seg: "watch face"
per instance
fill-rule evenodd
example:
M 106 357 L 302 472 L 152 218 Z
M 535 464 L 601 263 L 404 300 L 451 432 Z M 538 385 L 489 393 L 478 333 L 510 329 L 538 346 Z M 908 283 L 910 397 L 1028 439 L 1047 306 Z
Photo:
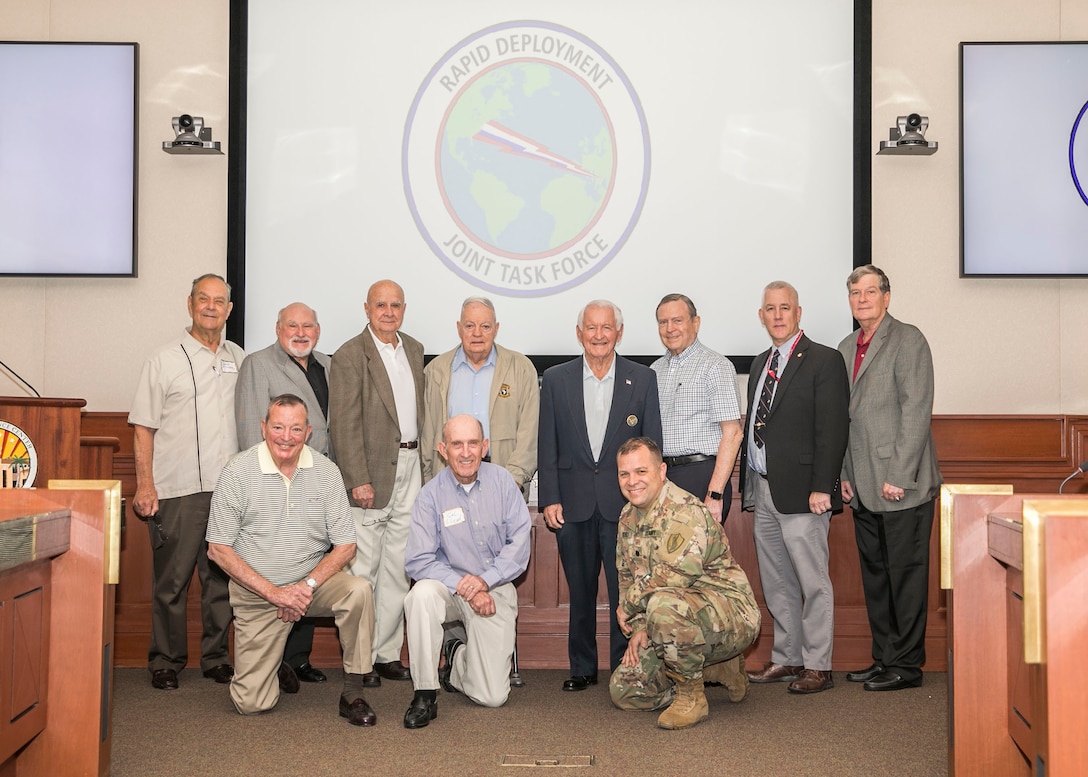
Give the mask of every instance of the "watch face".
M 11 423 L 0 420 L 0 488 L 28 488 L 32 486 L 37 472 L 38 454 L 30 438 L 23 430 Z

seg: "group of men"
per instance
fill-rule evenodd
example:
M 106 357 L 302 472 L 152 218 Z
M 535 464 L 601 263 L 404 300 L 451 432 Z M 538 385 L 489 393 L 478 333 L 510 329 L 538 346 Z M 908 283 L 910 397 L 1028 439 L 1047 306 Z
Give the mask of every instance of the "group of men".
M 758 314 L 774 345 L 752 363 L 747 420 L 742 424 L 734 366 L 698 340 L 700 319 L 689 297 L 670 293 L 655 311 L 665 354 L 648 368 L 616 354 L 623 335 L 623 312 L 606 299 L 587 303 L 575 323 L 582 356 L 538 374 L 527 357 L 495 344 L 499 327 L 493 303 L 479 296 L 464 301 L 457 327 L 461 345 L 423 365 L 423 345 L 401 331 L 406 305 L 400 285 L 380 280 L 367 292 L 365 329 L 328 357 L 314 350 L 321 332 L 315 311 L 298 302 L 279 311 L 275 344 L 248 357 L 222 334 L 231 309 L 229 285 L 213 274 L 196 279 L 187 303 L 193 326 L 146 362 L 132 410 L 137 468 L 136 513 L 148 519 L 153 549 L 153 624 L 149 663 L 154 688 L 175 689 L 186 660 L 185 599 L 194 568 L 200 572 L 203 626 L 201 665 L 205 676 L 230 685 L 231 699 L 242 714 L 269 711 L 283 693 L 327 678 L 309 661 L 314 617 L 333 617 L 338 625 L 346 675 L 338 711 L 354 725 L 375 725 L 362 690 L 388 680 L 412 680 L 415 692 L 403 725 L 420 729 L 436 718 L 438 687 L 490 707 L 506 703 L 518 608 L 513 582 L 528 567 L 530 518 L 525 500 L 535 473 L 543 522 L 554 532 L 570 595 L 567 692 L 597 684 L 596 585 L 603 568 L 609 602 L 611 698 L 624 709 L 662 709 L 659 726 L 684 729 L 708 717 L 704 683 L 724 684 L 732 701 L 744 699 L 750 682 L 788 682 L 791 693 L 814 693 L 832 687 L 833 593 L 828 570 L 828 521 L 845 499 L 852 504 L 873 641 L 873 666 L 846 676 L 873 691 L 920 685 L 924 647 L 929 535 L 938 476 L 929 429 L 934 380 L 928 346 L 919 331 L 888 316 L 891 284 L 870 264 L 847 280 L 852 313 L 862 328 L 834 350 L 811 342 L 801 331 L 797 291 L 784 281 L 767 285 Z M 733 559 L 722 527 L 731 503 L 730 476 L 740 453 L 743 509 L 752 509 L 760 579 L 775 631 L 771 662 L 747 673 L 743 654 L 759 633 L 760 613 L 744 570 Z M 230 664 L 226 637 L 234 611 L 235 665 Z M 406 623 L 411 670 L 400 661 Z

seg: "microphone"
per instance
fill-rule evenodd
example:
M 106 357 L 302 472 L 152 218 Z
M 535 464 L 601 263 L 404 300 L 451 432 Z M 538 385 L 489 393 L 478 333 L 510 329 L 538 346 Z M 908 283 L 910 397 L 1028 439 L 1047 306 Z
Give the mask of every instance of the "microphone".
M 1058 490 L 1058 494 L 1062 494 L 1062 490 L 1065 484 L 1075 477 L 1088 471 L 1088 461 L 1086 461 L 1081 463 L 1075 471 L 1063 480 Z

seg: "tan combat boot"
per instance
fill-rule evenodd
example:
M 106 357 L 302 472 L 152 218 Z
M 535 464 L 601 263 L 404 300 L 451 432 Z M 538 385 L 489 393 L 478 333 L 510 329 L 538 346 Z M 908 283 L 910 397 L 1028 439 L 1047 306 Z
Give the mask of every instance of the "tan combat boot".
M 704 667 L 703 674 L 704 683 L 718 683 L 726 687 L 729 700 L 734 703 L 739 703 L 745 699 L 749 691 L 749 679 L 745 669 L 745 661 L 744 654 L 742 653 L 727 661 Z
M 703 689 L 703 681 L 702 677 L 695 679 L 686 679 L 669 671 L 668 676 L 675 682 L 675 691 L 672 704 L 659 715 L 657 722 L 658 726 L 665 729 L 684 729 L 695 725 L 707 719 L 709 711 L 707 702 Z

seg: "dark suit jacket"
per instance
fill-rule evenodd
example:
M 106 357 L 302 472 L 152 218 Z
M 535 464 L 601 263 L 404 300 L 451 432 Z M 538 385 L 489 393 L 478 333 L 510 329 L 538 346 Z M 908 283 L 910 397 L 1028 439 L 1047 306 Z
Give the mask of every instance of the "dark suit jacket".
M 313 449 L 332 458 L 328 437 L 328 423 L 305 374 L 277 342 L 270 346 L 248 356 L 240 368 L 235 393 L 235 411 L 239 446 L 242 451 L 262 441 L 261 422 L 266 416 L 270 400 L 282 394 L 289 393 L 297 395 L 306 403 L 309 421 L 314 429 L 308 443 Z M 327 380 L 330 367 L 330 356 L 314 351 L 311 355 L 325 370 Z
M 838 480 L 849 434 L 849 383 L 841 355 L 836 350 L 813 342 L 802 334 L 781 376 L 762 435 L 766 445 L 768 482 L 775 508 L 782 513 L 809 513 L 809 494 L 816 492 L 832 494 L 832 510 L 841 510 L 842 504 Z M 741 455 L 742 507 L 750 510 L 754 505 L 754 485 L 750 481 L 747 458 L 750 424 L 746 419 Z M 754 359 L 748 386 L 748 419 L 754 413 L 762 387 L 760 374 L 770 355 L 769 349 Z
M 538 503 L 541 507 L 558 503 L 562 505 L 564 521 L 585 522 L 598 506 L 605 520 L 618 522 L 620 512 L 626 502 L 619 489 L 616 456 L 621 443 L 632 437 L 648 436 L 661 445 L 662 433 L 656 375 L 650 368 L 616 355 L 615 380 L 612 403 L 599 462 L 593 460 L 586 423 L 583 400 L 583 356 L 545 370 L 541 391 L 538 445 Z
M 344 344 L 333 354 L 329 378 L 330 388 L 330 435 L 347 490 L 370 483 L 375 490 L 374 507 L 381 509 L 388 504 L 392 496 L 401 439 L 399 421 L 391 384 L 384 363 L 368 328 Z M 413 372 L 419 429 L 423 426 L 423 345 L 401 331 L 400 337 Z

